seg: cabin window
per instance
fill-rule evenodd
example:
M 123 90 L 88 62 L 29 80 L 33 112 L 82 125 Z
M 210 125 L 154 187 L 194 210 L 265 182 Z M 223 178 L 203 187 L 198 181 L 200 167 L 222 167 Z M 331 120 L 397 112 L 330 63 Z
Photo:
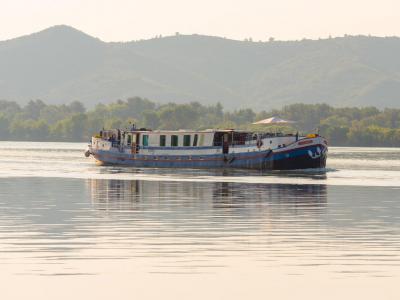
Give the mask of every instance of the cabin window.
M 166 135 L 160 135 L 160 144 L 159 142 L 160 146 L 164 147 L 165 145 L 166 147 Z
M 198 134 L 195 134 L 194 137 L 193 142 L 193 146 L 197 146 L 198 140 Z
M 131 135 L 128 135 L 127 138 L 127 146 L 131 146 L 132 140 L 132 139 Z
M 171 135 L 171 146 L 178 146 L 178 135 Z
M 149 139 L 148 135 L 143 135 L 142 140 L 142 145 L 144 146 L 148 146 L 148 139 Z
M 203 146 L 204 142 L 204 134 L 202 134 L 200 135 L 199 146 Z
M 184 135 L 183 142 L 183 146 L 190 146 L 191 144 L 191 135 Z

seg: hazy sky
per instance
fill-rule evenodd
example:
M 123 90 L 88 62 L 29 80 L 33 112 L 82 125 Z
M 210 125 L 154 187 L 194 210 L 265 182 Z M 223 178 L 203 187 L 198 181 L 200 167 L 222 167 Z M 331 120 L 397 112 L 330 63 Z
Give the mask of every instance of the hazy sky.
M 0 0 L 0 40 L 3 40 L 38 31 L 56 24 L 67 24 L 106 41 L 118 41 L 148 38 L 161 34 L 170 35 L 176 32 L 187 34 L 195 33 L 222 36 L 237 39 L 251 37 L 255 40 L 264 40 L 272 36 L 278 39 L 293 39 L 327 37 L 328 35 L 339 36 L 346 34 L 368 34 L 380 36 L 400 36 L 400 0 L 195 0 L 47 0 Z

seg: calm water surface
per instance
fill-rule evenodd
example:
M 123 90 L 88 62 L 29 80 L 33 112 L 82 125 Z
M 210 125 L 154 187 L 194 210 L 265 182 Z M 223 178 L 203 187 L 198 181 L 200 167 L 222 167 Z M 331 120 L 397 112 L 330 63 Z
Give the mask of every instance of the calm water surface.
M 83 157 L 84 144 L 0 142 L 0 261 L 1 299 L 285 299 L 400 299 L 400 160 L 400 149 L 379 148 L 330 148 L 327 170 L 261 173 L 257 172 L 150 169 L 139 169 L 95 166 L 92 161 Z

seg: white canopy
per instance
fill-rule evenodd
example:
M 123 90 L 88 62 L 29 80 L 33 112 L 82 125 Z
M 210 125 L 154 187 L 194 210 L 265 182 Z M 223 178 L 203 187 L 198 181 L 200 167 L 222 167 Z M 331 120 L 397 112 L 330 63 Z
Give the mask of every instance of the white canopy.
M 255 125 L 262 124 L 268 124 L 272 125 L 277 124 L 291 124 L 296 123 L 295 121 L 285 120 L 278 117 L 272 117 L 267 119 L 261 120 L 253 123 L 251 123 Z

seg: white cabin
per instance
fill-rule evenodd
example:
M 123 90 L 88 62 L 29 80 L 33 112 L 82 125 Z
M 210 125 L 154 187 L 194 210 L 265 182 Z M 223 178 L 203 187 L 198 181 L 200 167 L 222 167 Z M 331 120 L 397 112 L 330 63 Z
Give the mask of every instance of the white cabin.
M 297 141 L 299 137 L 294 135 L 285 135 L 277 133 L 268 133 L 258 134 L 250 132 L 230 130 L 205 130 L 201 131 L 185 130 L 166 131 L 164 130 L 139 130 L 127 131 L 116 129 L 102 131 L 92 139 L 92 147 L 99 150 L 111 151 L 115 151 L 132 154 L 155 155 L 177 155 L 181 154 L 192 155 L 200 155 L 238 153 L 277 149 L 284 148 Z

